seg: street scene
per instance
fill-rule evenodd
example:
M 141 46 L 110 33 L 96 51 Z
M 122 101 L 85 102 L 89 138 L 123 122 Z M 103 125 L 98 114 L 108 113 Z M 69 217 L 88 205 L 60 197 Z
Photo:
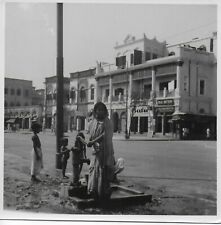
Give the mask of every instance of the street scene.
M 58 214 L 127 215 L 142 215 L 217 216 L 217 167 L 218 163 L 217 152 L 217 5 L 196 5 L 124 4 L 32 3 L 5 3 L 5 42 L 4 115 L 4 209 L 14 212 Z
M 114 137 L 115 158 L 123 157 L 125 160 L 125 168 L 118 178 L 121 185 L 139 190 L 153 195 L 153 201 L 144 205 L 129 206 L 129 207 L 104 210 L 97 208 L 89 208 L 82 210 L 74 208 L 68 200 L 59 199 L 60 183 L 69 181 L 62 179 L 62 176 L 55 170 L 55 156 L 56 150 L 55 139 L 55 135 L 43 132 L 39 135 L 41 140 L 44 157 L 44 169 L 41 175 L 44 183 L 32 185 L 30 181 L 30 160 L 31 132 L 26 133 L 5 133 L 4 198 L 4 207 L 8 209 L 23 210 L 37 212 L 89 214 L 115 214 L 172 215 L 216 215 L 217 200 L 216 197 L 216 142 L 212 141 L 145 141 L 139 140 L 127 141 L 120 139 L 122 137 Z M 71 146 L 74 143 L 75 133 L 68 133 Z M 70 158 L 67 168 L 67 175 L 71 176 L 72 171 Z M 88 166 L 84 165 L 82 175 L 87 171 Z M 91 156 L 91 149 L 87 149 L 87 155 Z

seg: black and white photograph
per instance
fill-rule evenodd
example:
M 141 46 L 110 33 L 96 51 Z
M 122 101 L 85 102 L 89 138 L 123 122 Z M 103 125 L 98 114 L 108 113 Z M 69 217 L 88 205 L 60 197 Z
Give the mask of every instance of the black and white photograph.
M 217 64 L 218 4 L 214 2 L 197 1 L 176 3 L 135 2 L 117 2 L 37 1 L 4 1 L 4 71 L 2 82 L 4 93 L 3 121 L 4 125 L 3 140 L 3 188 L 2 217 L 8 213 L 14 218 L 40 218 L 45 216 L 51 220 L 57 218 L 86 221 L 94 216 L 99 219 L 106 215 L 112 221 L 149 221 L 166 221 L 157 218 L 165 216 L 170 222 L 170 216 L 178 216 L 176 221 L 181 221 L 188 215 L 188 221 L 194 221 L 194 216 L 204 220 L 202 216 L 209 216 L 211 222 L 217 222 L 218 210 L 218 167 L 217 83 Z

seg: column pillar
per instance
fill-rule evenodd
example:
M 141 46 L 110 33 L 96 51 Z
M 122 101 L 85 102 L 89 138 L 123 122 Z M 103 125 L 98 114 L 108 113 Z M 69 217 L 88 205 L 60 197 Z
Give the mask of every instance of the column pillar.
M 154 97 L 156 90 L 156 71 L 155 67 L 152 67 L 152 94 Z
M 67 123 L 69 124 L 67 124 L 68 128 L 68 132 L 72 131 L 71 130 L 70 128 L 71 126 L 70 122 L 71 123 L 70 115 L 68 115 L 68 119 Z
M 138 123 L 137 132 L 140 133 L 140 116 L 138 116 Z
M 152 91 L 151 95 L 152 105 L 152 113 L 151 117 L 152 123 L 150 124 L 152 124 L 150 132 L 152 135 L 152 137 L 155 132 L 155 125 L 156 127 L 155 120 L 156 122 L 155 118 L 156 120 L 155 109 L 155 105 L 156 89 L 156 68 L 154 67 L 152 67 Z
M 165 135 L 165 115 L 163 115 L 162 118 L 162 134 Z
M 176 77 L 177 83 L 176 92 L 176 96 L 179 97 L 180 97 L 181 83 L 181 66 L 183 65 L 183 61 L 179 60 L 178 62 L 177 60 L 177 68 L 176 73 L 177 71 Z
M 99 97 L 98 94 L 98 81 L 99 80 L 95 79 L 95 85 L 94 94 L 95 98 L 94 99 L 94 103 L 98 102 L 99 99 L 97 98 Z
M 29 122 L 28 129 L 31 129 L 31 117 L 29 117 Z
M 131 111 L 132 95 L 132 85 L 133 81 L 132 79 L 132 75 L 130 72 L 129 77 L 128 92 L 128 131 L 130 134 L 131 122 L 131 116 L 132 112 Z
M 109 81 L 109 95 L 108 99 L 109 105 L 109 116 L 111 119 L 112 113 L 112 99 L 113 93 L 111 92 L 113 92 L 112 88 L 113 90 L 112 80 L 112 76 L 110 76 Z

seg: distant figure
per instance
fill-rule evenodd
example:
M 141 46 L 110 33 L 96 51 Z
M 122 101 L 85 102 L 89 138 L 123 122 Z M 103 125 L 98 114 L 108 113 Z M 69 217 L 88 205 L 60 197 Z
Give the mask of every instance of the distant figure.
M 38 178 L 37 177 L 40 173 L 40 172 L 43 167 L 43 157 L 42 153 L 41 144 L 40 140 L 37 134 L 41 131 L 42 128 L 40 124 L 36 123 L 33 123 L 31 127 L 31 128 L 33 132 L 32 140 L 33 144 L 32 156 L 31 171 L 31 180 L 35 182 L 39 182 L 42 181 Z
M 65 175 L 66 172 L 67 162 L 70 156 L 70 150 L 67 148 L 68 144 L 68 139 L 66 138 L 62 138 L 61 141 L 61 147 L 60 154 L 62 155 L 61 159 L 62 165 L 62 174 L 64 179 L 68 179 L 69 177 Z
M 210 128 L 207 128 L 206 131 L 206 138 L 209 139 L 211 138 L 211 135 Z

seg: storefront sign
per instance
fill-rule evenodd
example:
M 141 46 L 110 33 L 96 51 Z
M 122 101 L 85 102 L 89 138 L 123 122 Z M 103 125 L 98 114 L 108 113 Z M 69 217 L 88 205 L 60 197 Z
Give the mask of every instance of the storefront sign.
M 147 113 L 149 109 L 149 106 L 140 106 L 136 107 L 135 113 Z
M 160 100 L 157 100 L 157 104 L 160 105 L 174 105 L 174 99 L 164 99 Z
M 174 112 L 174 107 L 160 107 L 156 109 L 158 110 L 157 111 L 161 113 L 170 113 Z

